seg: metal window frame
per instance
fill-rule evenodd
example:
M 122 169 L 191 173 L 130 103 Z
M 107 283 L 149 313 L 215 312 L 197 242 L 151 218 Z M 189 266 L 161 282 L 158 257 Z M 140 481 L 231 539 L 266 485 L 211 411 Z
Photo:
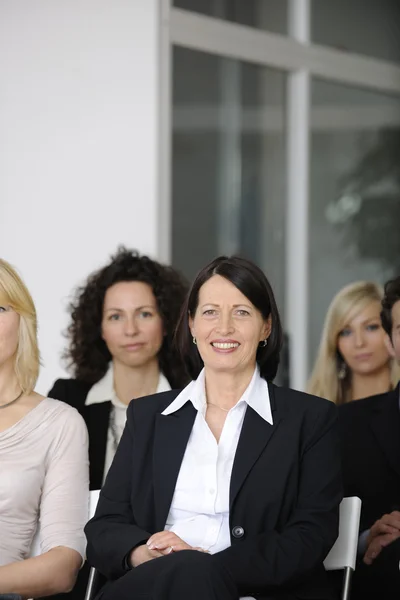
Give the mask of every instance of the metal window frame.
M 285 327 L 291 343 L 290 377 L 291 387 L 304 390 L 308 376 L 308 283 L 309 277 L 308 232 L 309 217 L 308 210 L 309 194 L 310 81 L 314 77 L 386 94 L 400 95 L 400 67 L 391 63 L 314 44 L 310 40 L 310 0 L 289 0 L 289 12 L 288 35 L 279 35 L 172 7 L 171 0 L 159 0 L 161 8 L 160 81 L 160 203 L 159 230 L 162 234 L 160 244 L 161 256 L 166 260 L 170 260 L 172 243 L 171 220 L 171 115 L 172 111 L 171 84 L 172 77 L 171 54 L 174 45 L 288 72 L 287 117 L 287 194 L 285 279 L 286 283 Z
M 309 70 L 303 66 L 299 69 L 289 71 L 287 83 L 287 191 L 286 208 L 285 305 L 285 329 L 288 335 L 290 356 L 289 365 L 290 385 L 296 389 L 305 389 L 308 372 L 309 339 L 308 330 L 309 312 L 308 308 L 309 288 L 309 245 L 308 241 L 309 209 L 310 120 L 310 101 L 311 75 Z M 295 42 L 303 47 L 309 43 L 310 17 L 310 0 L 291 0 L 289 6 L 289 33 Z
M 292 37 L 266 32 L 176 8 L 170 8 L 170 35 L 172 44 L 217 55 L 288 71 L 296 71 L 305 70 L 312 76 L 349 84 L 355 87 L 363 87 L 390 93 L 398 93 L 400 89 L 400 68 L 394 64 L 371 58 L 301 41 Z M 300 5 L 304 11 L 307 3 L 301 0 Z M 296 10 L 297 17 L 302 19 L 302 11 Z M 291 4 L 297 0 L 290 0 Z
M 158 166 L 158 180 L 157 184 L 158 196 L 158 208 L 156 218 L 158 257 L 167 263 L 171 263 L 172 255 L 172 201 L 171 197 L 172 177 L 172 70 L 172 47 L 170 25 L 171 4 L 172 0 L 156 0 L 158 4 L 158 27 L 159 31 L 158 42 L 158 112 L 157 116 L 158 124 L 157 130 L 158 136 L 158 152 L 157 156 Z

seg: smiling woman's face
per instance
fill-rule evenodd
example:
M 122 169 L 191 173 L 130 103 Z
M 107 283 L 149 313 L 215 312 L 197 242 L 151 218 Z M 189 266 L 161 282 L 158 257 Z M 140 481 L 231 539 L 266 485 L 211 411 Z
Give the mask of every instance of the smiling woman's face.
M 194 317 L 189 319 L 191 333 L 196 339 L 198 350 L 205 366 L 206 370 L 251 373 L 255 368 L 257 350 L 260 342 L 268 338 L 271 330 L 271 324 L 270 319 L 266 320 L 260 312 L 239 289 L 234 286 L 230 281 L 219 275 L 214 275 L 199 289 L 199 301 Z

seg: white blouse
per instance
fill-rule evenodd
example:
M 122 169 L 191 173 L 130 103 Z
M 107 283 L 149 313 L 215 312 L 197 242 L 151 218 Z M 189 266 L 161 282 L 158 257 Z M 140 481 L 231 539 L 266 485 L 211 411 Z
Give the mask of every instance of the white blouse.
M 40 546 L 42 554 L 59 545 L 77 550 L 84 559 L 86 544 L 83 528 L 88 519 L 89 485 L 88 438 L 84 421 L 75 409 L 57 400 L 45 398 L 19 421 L 0 433 L 0 566 L 27 558 L 38 523 L 40 527 Z
M 93 385 L 86 398 L 85 405 L 96 404 L 111 401 L 112 407 L 107 437 L 106 453 L 103 477 L 103 483 L 105 479 L 112 462 L 126 423 L 126 417 L 127 405 L 121 402 L 117 396 L 114 387 L 114 374 L 112 362 L 111 361 L 109 367 L 103 378 Z M 160 373 L 158 385 L 156 393 L 172 390 L 169 383 L 164 375 Z
M 196 381 L 190 383 L 161 414 L 167 415 L 173 413 L 190 400 L 198 412 L 189 439 L 179 473 L 165 529 L 172 530 L 188 544 L 201 547 L 211 553 L 215 553 L 230 547 L 229 508 L 229 491 L 233 463 L 247 407 L 251 406 L 262 418 L 273 424 L 267 383 L 260 376 L 257 368 L 249 385 L 238 402 L 227 414 L 223 429 L 218 444 L 205 419 L 206 406 L 205 385 L 205 375 L 203 370 Z
M 180 409 L 187 401 L 191 401 L 197 413 L 181 466 L 165 528 L 172 531 L 189 545 L 203 548 L 212 554 L 223 550 L 230 546 L 229 507 L 229 491 L 233 464 L 246 411 L 248 405 L 268 422 L 273 423 L 267 382 L 260 375 L 257 367 L 251 381 L 238 403 L 227 414 L 218 444 L 205 419 L 206 408 L 205 379 L 204 368 L 196 381 L 191 382 L 161 414 L 168 415 Z M 239 600 L 255 600 L 246 596 Z

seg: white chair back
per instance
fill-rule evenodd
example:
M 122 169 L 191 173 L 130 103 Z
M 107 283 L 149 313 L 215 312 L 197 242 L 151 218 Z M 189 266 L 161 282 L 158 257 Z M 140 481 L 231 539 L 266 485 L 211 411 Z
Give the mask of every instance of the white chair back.
M 89 492 L 89 520 L 94 514 L 97 506 L 100 490 L 94 490 Z M 30 557 L 38 556 L 41 554 L 40 541 L 40 527 L 38 527 L 32 542 L 30 553 Z
M 94 516 L 97 506 L 100 493 L 100 490 L 92 490 L 91 492 L 90 490 L 89 507 L 89 519 L 90 519 Z
M 326 570 L 336 570 L 348 568 L 355 569 L 357 553 L 361 504 L 360 498 L 356 497 L 348 497 L 343 499 L 340 505 L 339 536 L 325 560 L 324 565 Z

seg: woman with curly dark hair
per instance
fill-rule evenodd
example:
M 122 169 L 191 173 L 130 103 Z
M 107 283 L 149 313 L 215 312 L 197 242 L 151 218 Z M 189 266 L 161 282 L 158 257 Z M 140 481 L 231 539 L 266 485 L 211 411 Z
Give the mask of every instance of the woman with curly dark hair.
M 122 247 L 107 265 L 89 276 L 84 286 L 78 288 L 75 298 L 70 306 L 71 323 L 68 329 L 69 347 L 65 354 L 68 365 L 74 375 L 74 379 L 58 379 L 49 393 L 50 397 L 64 401 L 78 409 L 85 420 L 89 433 L 90 481 L 91 490 L 101 487 L 119 442 L 125 423 L 127 406 L 132 399 L 184 386 L 187 382 L 185 368 L 172 342 L 175 328 L 187 289 L 186 283 L 178 272 L 134 251 Z

